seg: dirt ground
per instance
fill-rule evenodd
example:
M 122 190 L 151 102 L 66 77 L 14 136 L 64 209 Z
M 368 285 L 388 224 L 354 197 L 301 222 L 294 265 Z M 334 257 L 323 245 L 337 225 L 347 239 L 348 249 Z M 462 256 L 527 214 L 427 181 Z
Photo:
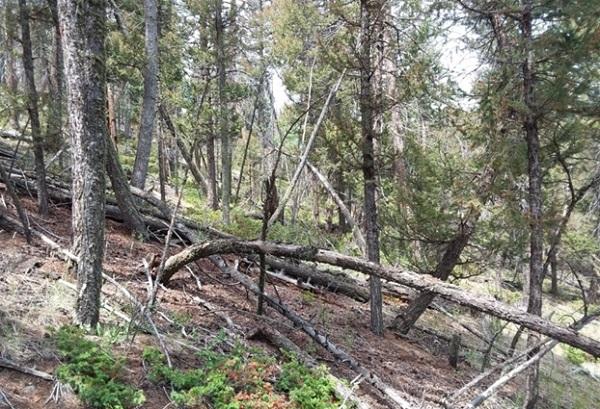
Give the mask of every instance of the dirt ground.
M 271 279 L 267 290 L 323 331 L 338 345 L 396 389 L 407 394 L 422 407 L 438 407 L 445 394 L 459 388 L 479 372 L 464 360 L 454 370 L 447 362 L 447 345 L 444 341 L 420 332 L 404 337 L 387 331 L 383 338 L 373 336 L 368 329 L 368 304 L 362 304 L 343 296 L 323 291 L 310 292 L 286 281 Z M 49 327 L 58 327 L 71 321 L 75 293 L 66 283 L 75 284 L 75 279 L 67 264 L 39 243 L 30 245 L 13 232 L 0 231 L 0 356 L 13 360 L 24 366 L 52 373 L 60 361 L 48 339 Z M 241 285 L 224 276 L 209 261 L 200 261 L 187 270 L 178 272 L 167 288 L 159 291 L 159 313 L 155 317 L 161 332 L 185 342 L 200 345 L 225 327 L 224 315 L 232 319 L 239 334 L 249 334 L 265 322 L 254 314 L 256 301 Z M 133 240 L 120 223 L 107 221 L 105 270 L 142 301 L 146 296 L 147 280 L 142 268 L 142 261 L 162 252 L 160 243 L 141 243 Z M 0 367 L 0 407 L 9 407 L 6 399 L 16 408 L 80 408 L 76 398 L 67 390 L 63 390 L 58 404 L 50 399 L 55 383 Z M 146 374 L 140 358 L 143 346 L 157 343 L 150 335 L 139 334 L 133 342 L 120 347 L 119 352 L 127 356 L 130 380 L 143 389 L 148 399 L 143 408 L 165 408 L 169 403 L 167 393 L 146 380 Z M 344 364 L 335 362 L 330 355 L 274 311 L 268 308 L 269 323 L 325 365 L 338 377 L 351 380 L 357 375 Z M 70 227 L 69 208 L 56 207 L 46 221 L 33 217 L 32 224 L 65 247 L 69 247 Z M 186 366 L 195 359 L 193 352 L 174 342 L 167 341 L 176 364 Z M 114 286 L 107 283 L 104 287 L 104 302 L 113 308 L 126 311 L 127 305 Z M 376 407 L 386 407 L 379 403 L 373 390 L 363 382 L 356 394 Z M 102 315 L 103 322 L 123 322 L 104 309 Z M 402 306 L 396 301 L 386 300 L 386 308 L 389 312 Z M 240 270 L 256 277 L 256 270 L 242 262 Z M 273 346 L 254 339 L 251 344 L 276 351 Z M 26 200 L 25 205 L 35 214 L 32 201 Z M 228 262 L 237 261 L 229 256 Z

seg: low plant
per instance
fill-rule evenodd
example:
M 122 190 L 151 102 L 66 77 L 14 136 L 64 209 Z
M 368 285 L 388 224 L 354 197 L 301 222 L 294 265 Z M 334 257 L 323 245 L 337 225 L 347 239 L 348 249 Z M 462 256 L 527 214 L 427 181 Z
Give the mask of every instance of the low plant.
M 313 409 L 336 409 L 340 404 L 335 398 L 333 386 L 328 379 L 325 369 L 313 370 L 306 368 L 294 358 L 279 368 L 274 359 L 257 350 L 250 350 L 238 345 L 230 352 L 224 354 L 216 351 L 214 345 L 210 345 L 198 354 L 202 362 L 202 367 L 184 370 L 169 368 L 162 353 L 154 348 L 147 348 L 142 355 L 149 369 L 148 377 L 152 382 L 170 385 L 172 391 L 170 396 L 174 403 L 182 407 L 195 407 L 203 404 L 216 409 L 298 409 L 302 408 Z
M 279 378 L 276 384 L 277 389 L 288 394 L 291 401 L 297 405 L 297 407 L 305 409 L 334 409 L 339 407 L 339 403 L 335 397 L 334 390 L 334 386 L 328 377 L 326 369 L 323 366 L 316 369 L 309 369 L 294 357 L 292 357 L 289 362 L 285 363 L 282 368 Z
M 580 365 L 587 361 L 591 359 L 591 356 L 587 353 L 577 348 L 570 346 L 566 346 L 565 353 L 566 359 L 570 362 L 575 365 Z
M 102 409 L 125 409 L 137 407 L 144 403 L 145 399 L 143 392 L 128 385 L 121 378 L 125 359 L 115 356 L 96 342 L 85 338 L 85 334 L 82 329 L 72 326 L 66 326 L 54 331 L 53 336 L 60 354 L 66 361 L 58 367 L 56 372 L 58 379 L 70 385 L 88 407 Z

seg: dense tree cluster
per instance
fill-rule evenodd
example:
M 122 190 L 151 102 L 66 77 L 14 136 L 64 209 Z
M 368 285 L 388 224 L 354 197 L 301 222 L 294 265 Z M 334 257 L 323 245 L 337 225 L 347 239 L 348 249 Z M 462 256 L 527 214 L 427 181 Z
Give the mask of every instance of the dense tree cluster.
M 199 223 L 218 227 L 245 238 L 282 241 L 333 249 L 374 263 L 414 271 L 457 283 L 483 274 L 499 289 L 508 284 L 522 288 L 521 309 L 541 317 L 544 298 L 577 281 L 586 307 L 599 300 L 600 266 L 600 3 L 595 0 L 363 0 L 352 2 L 336 0 L 87 0 L 2 0 L 0 92 L 2 137 L 24 137 L 32 144 L 39 215 L 49 215 L 48 181 L 58 172 L 72 182 L 73 243 L 79 286 L 77 317 L 80 324 L 97 326 L 104 241 L 105 196 L 114 197 L 126 223 L 139 239 L 152 239 L 147 217 L 141 214 L 140 189 L 159 191 L 162 204 L 183 200 Z M 440 293 L 424 289 L 388 327 L 406 334 Z M 370 276 L 370 329 L 379 336 L 385 332 L 381 275 Z M 525 408 L 535 408 L 539 393 L 539 362 L 529 369 Z M 530 331 L 526 343 L 534 355 L 541 336 Z M 263 292 L 267 258 L 258 248 L 262 273 L 258 289 Z M 10 170 L 1 162 L 2 179 L 10 180 Z M 523 328 L 517 329 L 512 348 L 517 347 Z

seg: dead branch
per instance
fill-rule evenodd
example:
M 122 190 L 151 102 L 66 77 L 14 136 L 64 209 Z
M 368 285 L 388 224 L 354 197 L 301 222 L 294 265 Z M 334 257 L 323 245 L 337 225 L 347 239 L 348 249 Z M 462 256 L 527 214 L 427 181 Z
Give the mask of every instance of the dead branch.
M 13 361 L 0 357 L 0 367 L 1 367 L 17 371 L 26 374 L 34 376 L 47 381 L 52 381 L 55 379 L 51 374 L 31 368 L 20 365 Z
M 330 104 L 338 90 L 347 70 L 344 69 L 335 85 L 331 89 L 329 94 L 325 102 L 307 143 L 305 149 L 291 181 L 277 208 L 270 217 L 268 221 L 269 226 L 273 224 L 279 217 L 288 202 L 300 176 L 307 160 L 314 141 L 320 129 L 321 124 L 324 120 Z

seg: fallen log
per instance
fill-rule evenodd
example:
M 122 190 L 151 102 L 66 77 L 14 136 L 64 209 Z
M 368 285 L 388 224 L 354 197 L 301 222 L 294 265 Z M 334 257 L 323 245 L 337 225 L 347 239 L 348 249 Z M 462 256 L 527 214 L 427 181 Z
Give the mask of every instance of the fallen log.
M 264 301 L 276 311 L 288 319 L 296 326 L 313 339 L 317 343 L 328 351 L 339 361 L 346 364 L 357 373 L 362 375 L 366 381 L 378 390 L 392 407 L 412 409 L 413 405 L 401 397 L 400 393 L 383 382 L 376 374 L 365 368 L 351 356 L 332 342 L 326 334 L 320 332 L 313 326 L 285 305 L 266 294 L 262 293 Z M 261 292 L 256 284 L 252 280 L 235 269 L 228 267 L 220 257 L 211 256 L 211 261 L 220 269 L 229 275 L 253 293 L 257 295 L 261 294 Z
M 54 377 L 50 374 L 31 368 L 20 365 L 14 362 L 4 358 L 0 358 L 0 367 L 1 367 L 17 371 L 22 373 L 40 378 L 47 381 L 53 381 Z
M 473 409 L 478 407 L 490 397 L 501 387 L 515 377 L 526 370 L 539 361 L 556 346 L 557 346 L 559 342 L 555 340 L 546 340 L 546 341 L 534 346 L 532 351 L 537 351 L 524 362 L 516 366 L 510 371 L 499 378 L 484 391 L 471 400 L 467 407 L 469 409 Z M 598 312 L 584 317 L 570 326 L 575 329 L 580 329 L 600 316 L 600 311 Z
M 270 255 L 323 263 L 353 270 L 394 282 L 422 291 L 428 291 L 445 299 L 526 327 L 534 331 L 583 350 L 596 357 L 600 357 L 600 342 L 579 334 L 572 329 L 561 327 L 540 317 L 522 311 L 485 296 L 472 294 L 454 285 L 441 281 L 430 276 L 422 275 L 392 267 L 378 265 L 361 259 L 326 250 L 294 245 L 277 244 L 264 241 L 214 240 L 192 246 L 169 258 L 165 264 L 165 277 L 169 277 L 185 265 L 196 260 L 217 254 L 245 254 L 264 253 Z
M 332 273 L 320 270 L 311 266 L 295 263 L 274 257 L 270 256 L 266 256 L 265 261 L 271 268 L 284 271 L 289 276 L 321 286 L 332 292 L 342 294 L 363 303 L 369 301 L 369 291 L 351 278 L 341 275 L 336 275 Z M 230 239 L 237 239 L 237 237 L 219 231 L 183 218 L 177 217 L 175 226 L 180 234 L 192 243 L 197 245 L 200 241 L 197 232 L 199 231 L 211 236 Z M 131 190 L 133 194 L 145 200 L 150 204 L 158 209 L 165 220 L 169 220 L 172 216 L 172 210 L 163 202 L 157 197 L 151 193 L 131 186 Z M 163 275 L 163 283 L 168 281 L 169 277 L 165 279 Z M 148 224 L 154 228 L 155 223 Z M 391 288 L 390 293 L 395 293 Z M 147 225 L 150 220 L 146 220 Z

